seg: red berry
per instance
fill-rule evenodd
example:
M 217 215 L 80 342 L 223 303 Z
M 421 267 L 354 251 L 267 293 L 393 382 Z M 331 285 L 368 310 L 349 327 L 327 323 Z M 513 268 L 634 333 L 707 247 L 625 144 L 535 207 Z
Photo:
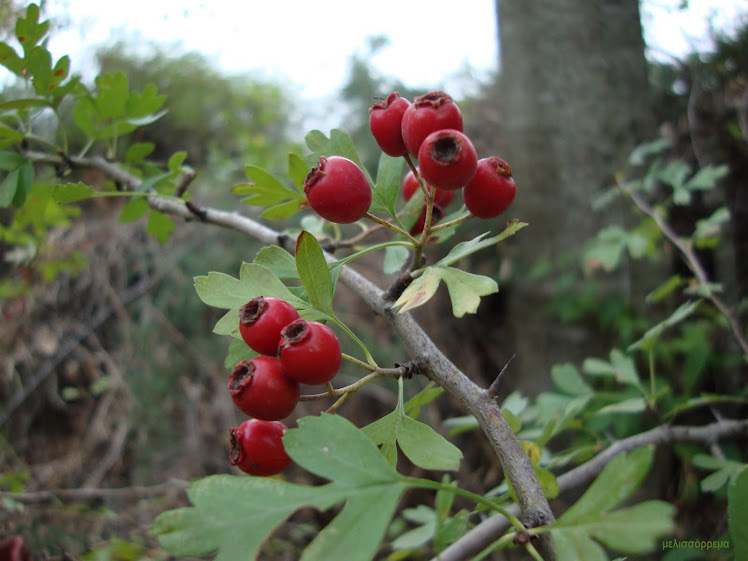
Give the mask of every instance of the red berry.
M 423 230 L 425 226 L 426 212 L 426 203 L 424 203 L 420 214 L 416 222 L 411 229 L 409 233 L 413 236 L 420 234 Z M 444 213 L 438 206 L 434 205 L 432 212 L 432 224 L 436 223 L 444 217 Z
M 239 309 L 240 322 L 239 327 L 242 338 L 250 348 L 261 354 L 273 356 L 277 355 L 277 349 L 281 331 L 287 324 L 300 317 L 295 308 L 290 304 L 279 298 L 259 296 L 253 299 Z
M 405 177 L 402 183 L 402 193 L 407 202 L 419 188 L 419 185 L 414 173 L 411 170 Z M 446 208 L 453 199 L 455 192 L 442 189 L 436 189 L 434 197 L 434 205 L 442 209 Z M 427 185 L 429 191 L 433 188 Z
M 28 547 L 20 536 L 12 536 L 0 541 L 0 560 L 5 561 L 31 561 L 31 556 L 29 552 Z
M 480 218 L 495 218 L 507 210 L 514 200 L 516 191 L 515 183 L 508 165 L 501 159 L 496 156 L 479 160 L 475 174 L 471 180 L 466 184 L 463 190 L 465 205 L 471 213 Z
M 407 151 L 402 137 L 401 126 L 403 115 L 410 103 L 407 99 L 400 97 L 399 93 L 393 92 L 383 101 L 369 108 L 369 124 L 372 134 L 381 150 L 390 156 L 397 157 L 405 155 Z
M 475 173 L 477 165 L 477 154 L 469 138 L 460 131 L 449 129 L 444 129 L 430 134 L 423 142 L 418 154 L 418 164 L 422 178 L 429 184 L 439 189 L 456 190 L 468 183 Z
M 418 155 L 421 144 L 428 135 L 438 130 L 445 129 L 463 130 L 463 120 L 459 108 L 449 95 L 438 90 L 415 98 L 413 103 L 406 110 L 402 119 L 401 131 L 403 140 L 408 151 L 414 155 Z
M 232 399 L 237 407 L 248 416 L 269 421 L 280 420 L 291 414 L 299 400 L 300 392 L 300 384 L 286 374 L 277 358 L 265 356 L 259 356 L 247 361 L 242 361 L 238 363 L 230 375 L 228 381 L 228 386 Z
M 291 464 L 291 459 L 287 454 L 283 445 L 282 438 L 287 428 L 284 424 L 278 421 L 266 421 L 255 419 L 249 419 L 236 428 L 230 429 L 230 451 L 229 460 L 232 466 L 236 466 L 247 474 L 258 476 L 266 476 L 278 474 Z
M 304 191 L 310 206 L 322 217 L 332 222 L 343 224 L 352 223 L 362 218 L 368 211 L 372 198 L 371 187 L 363 171 L 353 162 L 346 158 L 338 156 L 323 157 L 319 158 L 318 165 L 311 170 L 304 181 Z
M 342 360 L 341 348 L 337 337 L 329 327 L 321 323 L 300 319 L 291 323 L 282 330 L 279 350 L 279 358 L 284 369 L 288 375 L 301 383 L 311 385 L 324 384 L 332 380 L 339 370 Z

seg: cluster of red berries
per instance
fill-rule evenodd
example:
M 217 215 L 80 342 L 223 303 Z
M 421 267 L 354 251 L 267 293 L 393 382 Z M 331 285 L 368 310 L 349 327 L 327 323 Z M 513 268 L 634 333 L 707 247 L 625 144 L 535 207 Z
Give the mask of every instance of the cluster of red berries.
M 435 221 L 443 216 L 445 207 L 452 200 L 455 191 L 462 189 L 465 205 L 472 214 L 480 218 L 494 218 L 506 211 L 513 201 L 515 194 L 515 184 L 509 166 L 499 157 L 477 158 L 477 153 L 470 139 L 463 132 L 463 121 L 460 109 L 450 96 L 443 92 L 435 91 L 415 98 L 413 104 L 395 92 L 369 109 L 369 123 L 372 134 L 382 151 L 393 157 L 417 155 L 418 171 L 428 190 L 435 188 Z M 342 156 L 323 156 L 305 178 L 303 185 L 309 205 L 322 217 L 332 222 L 346 224 L 358 221 L 367 214 L 372 200 L 371 187 L 366 175 L 356 163 Z M 407 201 L 418 186 L 419 181 L 411 171 L 403 183 L 403 193 Z M 410 233 L 421 233 L 425 222 L 425 208 Z
M 455 191 L 462 189 L 465 205 L 472 214 L 481 218 L 494 218 L 506 211 L 513 201 L 515 194 L 515 185 L 509 166 L 498 157 L 478 159 L 476 151 L 470 139 L 463 132 L 463 119 L 459 108 L 448 94 L 437 91 L 416 97 L 412 104 L 396 92 L 391 93 L 386 99 L 370 108 L 369 125 L 374 138 L 383 152 L 394 157 L 410 154 L 417 156 L 419 174 L 429 189 L 436 188 L 434 204 L 441 212 L 452 199 Z M 403 182 L 403 194 L 407 201 L 419 185 L 411 171 Z M 423 224 L 416 223 L 414 230 L 421 231 Z
M 236 365 L 228 379 L 228 388 L 233 401 L 240 410 L 251 418 L 230 431 L 231 452 L 229 458 L 231 464 L 252 475 L 275 475 L 292 463 L 283 446 L 282 437 L 287 427 L 280 421 L 290 415 L 298 403 L 301 393 L 301 384 L 316 385 L 329 383 L 338 372 L 343 358 L 340 343 L 332 330 L 323 324 L 302 319 L 294 307 L 282 299 L 261 296 L 253 299 L 239 309 L 239 329 L 244 342 L 260 355 L 248 361 L 242 361 Z

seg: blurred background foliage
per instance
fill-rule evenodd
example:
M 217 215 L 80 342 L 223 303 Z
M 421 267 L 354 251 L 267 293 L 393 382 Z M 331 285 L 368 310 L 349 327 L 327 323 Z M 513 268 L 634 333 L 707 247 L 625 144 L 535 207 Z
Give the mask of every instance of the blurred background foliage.
M 240 262 L 251 260 L 260 247 L 238 233 L 189 224 L 179 225 L 165 248 L 145 234 L 143 225 L 116 222 L 121 203 L 104 200 L 81 204 L 82 217 L 63 217 L 35 236 L 36 256 L 67 254 L 76 265 L 46 277 L 31 258 L 4 261 L 0 281 L 15 283 L 2 300 L 3 333 L 0 337 L 2 415 L 0 490 L 157 485 L 165 481 L 230 471 L 226 457 L 228 428 L 240 420 L 224 393 L 226 342 L 210 332 L 218 316 L 195 297 L 192 278 L 212 270 L 236 275 Z M 630 255 L 608 271 L 583 258 L 598 229 L 581 226 L 562 251 L 545 251 L 547 240 L 482 256 L 471 268 L 499 279 L 503 292 L 486 300 L 475 317 L 454 321 L 443 298 L 418 313 L 431 334 L 461 368 L 488 383 L 520 347 L 513 369 L 522 379 L 507 378 L 506 392 L 518 388 L 533 396 L 549 386 L 549 366 L 626 347 L 663 316 L 664 306 L 642 306 L 643 297 L 683 265 L 645 220 L 638 232 L 649 247 L 636 289 L 632 289 Z M 725 238 L 700 250 L 714 281 L 723 283 L 730 301 L 744 302 L 738 313 L 745 326 L 748 291 L 748 206 L 744 187 L 748 182 L 748 24 L 732 37 L 715 37 L 716 50 L 665 63 L 649 61 L 637 102 L 649 112 L 642 127 L 628 133 L 600 160 L 605 176 L 594 178 L 596 192 L 642 172 L 625 162 L 635 144 L 658 137 L 667 139 L 662 162 L 683 162 L 691 175 L 702 166 L 724 164 L 731 170 L 716 189 L 699 193 L 669 216 L 683 235 L 721 206 L 729 207 L 731 219 Z M 245 180 L 241 168 L 248 162 L 282 175 L 288 151 L 299 151 L 304 132 L 298 126 L 307 109 L 280 85 L 251 75 L 223 76 L 206 57 L 194 52 L 176 56 L 156 45 L 145 55 L 123 42 L 96 52 L 100 72 L 123 71 L 135 91 L 153 83 L 167 98 L 168 114 L 126 137 L 111 156 L 121 159 L 132 142 L 153 142 L 152 160 L 163 160 L 184 149 L 198 179 L 189 187 L 195 197 L 227 209 L 237 205 L 229 187 Z M 177 500 L 178 487 L 171 495 L 141 501 L 103 496 L 85 507 L 58 504 L 26 505 L 4 499 L 0 520 L 9 532 L 34 536 L 33 549 L 57 554 L 61 548 L 85 559 L 163 558 L 142 531 L 155 514 Z M 537 159 L 544 131 L 513 137 L 506 75 L 499 74 L 473 97 L 459 100 L 468 130 L 481 154 L 525 152 L 517 156 L 518 200 L 526 193 L 535 208 L 519 207 L 519 219 L 543 206 L 549 211 L 529 223 L 546 234 L 589 218 L 590 192 L 582 205 L 564 192 L 570 175 L 542 187 L 526 177 L 560 178 Z M 657 364 L 690 396 L 702 391 L 741 392 L 745 369 L 716 321 L 700 316 L 658 347 Z M 375 168 L 379 153 L 368 129 L 368 107 L 394 90 L 411 99 L 422 92 L 409 90 L 396 78 L 378 73 L 367 61 L 386 44 L 386 36 L 368 37 L 350 59 L 348 80 L 331 105 L 345 108 L 340 119 L 370 170 Z M 456 437 L 467 457 L 459 481 L 477 490 L 493 488 L 500 480 L 500 470 L 482 443 L 465 435 Z M 399 345 L 378 322 L 354 321 L 359 304 L 342 293 L 340 306 L 347 320 L 378 355 L 404 362 Z M 359 426 L 390 410 L 394 397 L 385 389 L 368 387 L 352 415 Z M 303 518 L 268 549 L 278 558 L 295 558 L 294 547 L 319 520 Z M 657 491 L 671 500 L 695 501 L 693 468 L 684 467 L 686 484 Z M 69 121 L 71 112 L 61 111 L 71 153 L 86 144 Z M 647 421 L 629 418 L 610 428 L 620 437 L 641 429 Z M 0 2 L 0 35 L 18 7 L 4 0 Z M 548 347 L 540 331 L 557 331 L 564 346 Z M 431 418 L 462 414 L 455 404 L 446 404 Z M 476 220 L 463 233 L 467 239 L 489 228 Z M 13 99 L 19 86 L 11 83 L 0 94 L 0 100 Z M 709 518 L 684 521 L 709 533 Z M 592 109 L 581 102 L 574 114 L 583 119 Z M 15 241 L 7 236 L 0 247 L 7 256 Z M 95 184 L 106 179 L 87 173 L 79 179 Z M 633 230 L 635 219 L 622 211 L 624 225 Z M 364 272 L 378 277 L 378 263 L 370 263 Z M 59 135 L 58 122 L 49 121 L 47 133 Z M 562 135 L 552 137 L 556 145 L 572 142 Z M 600 108 L 606 114 L 622 110 L 613 106 Z M 10 216 L 3 212 L 0 223 L 8 227 Z M 540 167 L 525 175 L 523 165 Z M 554 213 L 566 222 L 551 222 Z

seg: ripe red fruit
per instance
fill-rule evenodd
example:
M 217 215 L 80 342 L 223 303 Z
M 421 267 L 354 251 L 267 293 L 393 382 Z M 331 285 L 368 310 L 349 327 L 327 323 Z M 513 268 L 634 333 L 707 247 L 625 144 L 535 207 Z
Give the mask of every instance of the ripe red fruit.
M 352 223 L 362 218 L 368 212 L 372 198 L 371 188 L 365 174 L 352 160 L 339 156 L 326 157 L 322 156 L 319 160 L 318 165 L 312 169 L 306 177 L 303 184 L 305 193 L 310 206 L 322 217 L 332 222 L 343 224 Z
M 266 356 L 258 356 L 249 361 L 242 361 L 236 365 L 228 380 L 228 389 L 235 404 L 242 412 L 251 417 L 269 421 L 280 420 L 291 414 L 299 400 L 300 392 L 300 384 L 285 373 L 278 358 Z
M 463 130 L 463 120 L 459 108 L 449 95 L 443 92 L 435 91 L 415 98 L 413 103 L 407 108 L 402 118 L 401 131 L 403 140 L 408 152 L 414 155 L 418 155 L 421 144 L 428 135 L 438 130 L 445 129 Z
M 468 183 L 475 173 L 477 165 L 477 154 L 469 138 L 460 131 L 449 129 L 443 129 L 430 134 L 423 142 L 418 154 L 418 165 L 422 178 L 429 184 L 439 189 L 450 190 L 456 190 Z
M 299 319 L 286 326 L 281 333 L 281 339 L 279 347 L 279 356 L 281 364 L 288 375 L 301 383 L 311 385 L 324 384 L 332 380 L 339 370 L 342 360 L 342 354 L 340 344 L 337 337 L 329 327 L 321 323 Z
M 420 214 L 416 222 L 412 227 L 409 233 L 413 236 L 416 236 L 422 232 L 425 226 L 426 214 L 427 210 L 426 207 L 426 203 L 424 203 Z M 432 212 L 432 224 L 434 224 L 440 220 L 444 217 L 444 212 L 438 206 L 434 205 Z
M 483 158 L 477 164 L 477 168 L 474 176 L 465 186 L 463 190 L 465 205 L 471 213 L 480 218 L 495 218 L 507 210 L 514 200 L 516 191 L 515 183 L 509 167 L 505 161 L 497 157 Z
M 281 330 L 289 323 L 300 317 L 296 309 L 290 304 L 279 298 L 259 296 L 251 300 L 239 309 L 239 327 L 242 338 L 248 346 L 260 354 L 274 356 L 276 355 Z
M 397 157 L 405 155 L 408 151 L 402 138 L 401 125 L 403 115 L 411 103 L 406 99 L 401 97 L 398 92 L 393 92 L 383 101 L 369 108 L 369 124 L 372 134 L 381 150 L 390 156 Z
M 236 428 L 230 429 L 230 451 L 229 460 L 232 466 L 236 466 L 247 474 L 258 476 L 266 476 L 278 474 L 290 465 L 291 459 L 287 454 L 283 445 L 282 438 L 287 428 L 284 424 L 278 421 L 266 421 L 255 419 L 249 419 Z
M 5 561 L 31 561 L 31 557 L 28 548 L 23 539 L 19 536 L 12 536 L 0 541 L 0 560 Z
M 402 189 L 403 197 L 407 202 L 419 188 L 419 185 L 414 173 L 411 170 L 405 177 L 402 183 Z M 455 192 L 442 189 L 436 189 L 434 197 L 434 205 L 442 209 L 446 208 L 453 199 Z M 427 185 L 429 192 L 433 187 Z

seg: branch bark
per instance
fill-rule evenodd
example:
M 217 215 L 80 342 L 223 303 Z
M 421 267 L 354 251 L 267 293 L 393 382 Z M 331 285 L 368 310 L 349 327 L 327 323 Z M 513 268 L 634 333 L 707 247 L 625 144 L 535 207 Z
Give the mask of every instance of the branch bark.
M 577 488 L 591 481 L 614 457 L 623 452 L 629 452 L 642 446 L 678 443 L 690 443 L 710 445 L 721 440 L 732 438 L 748 437 L 748 420 L 737 421 L 729 420 L 702 426 L 678 426 L 662 425 L 648 431 L 617 441 L 589 461 L 558 477 L 559 488 L 561 493 Z M 495 515 L 481 523 L 430 561 L 460 561 L 474 555 L 494 541 L 509 528 L 510 524 L 503 516 Z M 513 514 L 517 515 L 518 509 L 515 504 L 507 510 Z
M 444 355 L 410 314 L 398 314 L 393 312 L 383 290 L 348 266 L 341 269 L 340 281 L 360 297 L 377 314 L 383 316 L 401 338 L 415 358 L 421 361 L 427 376 L 446 390 L 462 404 L 468 412 L 474 415 L 498 457 L 508 480 L 515 489 L 520 509 L 520 519 L 528 528 L 554 522 L 554 516 L 535 474 L 532 464 L 501 413 L 499 405 L 487 390 L 481 388 L 462 372 Z M 238 212 L 229 212 L 153 195 L 148 198 L 149 205 L 156 210 L 188 220 L 198 220 L 237 231 L 252 237 L 266 245 L 278 245 L 287 250 L 292 250 L 293 241 L 280 233 Z M 60 157 L 43 154 L 26 154 L 30 158 L 40 162 L 96 169 L 131 190 L 140 184 L 141 180 L 102 158 L 87 158 L 71 157 L 64 160 Z M 546 533 L 541 543 L 541 552 L 547 561 L 556 560 L 552 539 Z

